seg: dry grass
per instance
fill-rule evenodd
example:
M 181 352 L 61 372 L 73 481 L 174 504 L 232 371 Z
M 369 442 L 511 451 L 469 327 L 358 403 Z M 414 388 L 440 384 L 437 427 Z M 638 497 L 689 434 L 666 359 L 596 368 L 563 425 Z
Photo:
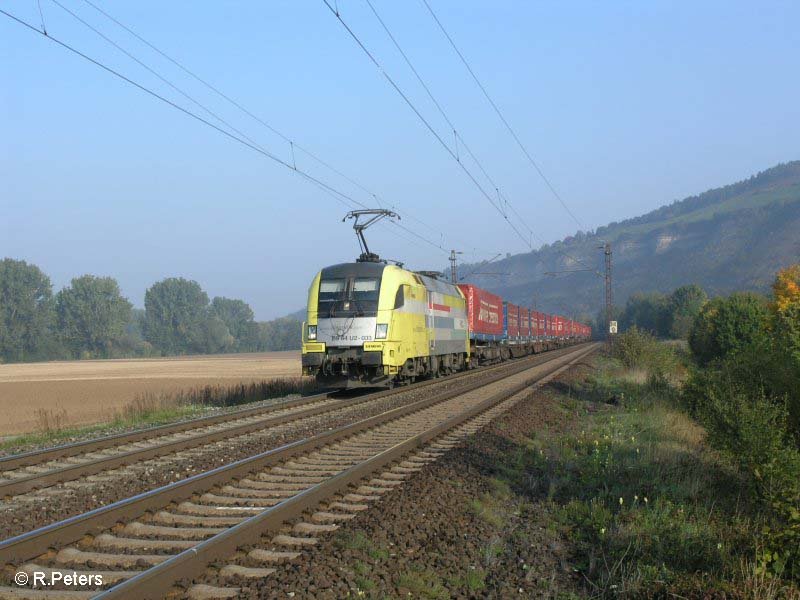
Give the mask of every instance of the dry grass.
M 122 407 L 119 412 L 117 418 L 124 421 L 137 422 L 142 420 L 153 414 L 174 411 L 186 405 L 175 394 L 165 394 L 147 393 L 138 396 L 133 400 Z
M 225 388 L 242 383 L 260 382 L 285 377 L 297 377 L 300 372 L 299 352 L 269 353 L 148 359 L 69 361 L 0 365 L 0 437 L 36 431 L 40 432 L 111 421 L 121 416 L 141 414 L 154 410 L 171 409 L 186 402 L 187 391 L 211 388 Z
M 56 410 L 39 408 L 35 411 L 36 427 L 36 431 L 43 433 L 50 433 L 60 431 L 64 429 L 67 421 L 67 414 L 65 410 Z
M 307 377 L 282 377 L 256 382 L 245 382 L 230 384 L 199 386 L 172 391 L 156 393 L 149 392 L 137 395 L 134 400 L 123 406 L 117 418 L 128 423 L 151 419 L 159 414 L 167 413 L 189 408 L 199 409 L 205 407 L 222 407 L 235 406 L 266 399 L 276 398 L 299 393 L 311 393 L 317 390 L 315 380 Z

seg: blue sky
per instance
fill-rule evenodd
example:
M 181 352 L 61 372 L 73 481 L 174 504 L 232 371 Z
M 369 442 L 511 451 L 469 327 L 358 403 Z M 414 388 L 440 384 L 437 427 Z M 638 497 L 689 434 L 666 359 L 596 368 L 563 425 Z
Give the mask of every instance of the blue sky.
M 134 305 L 142 306 L 145 288 L 161 278 L 178 275 L 198 280 L 210 294 L 246 299 L 260 318 L 271 318 L 302 307 L 309 281 L 320 266 L 354 258 L 358 251 L 352 230 L 341 222 L 346 208 L 291 171 L 201 125 L 0 15 L 0 254 L 33 262 L 51 276 L 56 290 L 83 273 L 115 276 Z M 800 158 L 800 33 L 800 2 L 461 2 L 429 1 L 503 112 L 568 205 L 589 228 L 642 213 L 679 198 L 737 180 L 776 163 Z M 397 208 L 405 225 L 442 247 L 464 249 L 467 261 L 528 250 L 376 70 L 320 0 L 267 2 L 101 2 L 108 12 L 285 134 Z M 577 229 L 520 152 L 420 2 L 374 0 L 376 8 L 492 178 L 539 238 L 551 242 Z M 80 0 L 59 1 L 273 153 L 291 162 L 288 144 L 178 70 Z M 453 137 L 363 0 L 338 0 L 340 13 L 439 132 L 449 141 Z M 187 101 L 48 0 L 40 0 L 48 32 L 194 111 Z M 444 267 L 445 253 L 394 228 L 375 228 L 368 240 L 382 255 L 421 269 Z M 297 165 L 366 204 L 375 204 L 363 191 L 297 152 Z M 35 1 L 8 0 L 2 8 L 39 27 L 41 21 Z

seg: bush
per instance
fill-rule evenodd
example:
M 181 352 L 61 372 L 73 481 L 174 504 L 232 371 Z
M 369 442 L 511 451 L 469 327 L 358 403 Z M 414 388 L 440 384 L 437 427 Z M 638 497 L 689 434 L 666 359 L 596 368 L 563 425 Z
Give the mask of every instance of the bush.
M 689 346 L 696 360 L 702 365 L 706 365 L 713 361 L 738 352 L 742 349 L 754 344 L 763 343 L 767 340 L 768 314 L 765 298 L 749 293 L 737 293 L 725 298 L 716 298 L 704 305 L 693 324 L 689 334 Z
M 715 299 L 704 306 L 691 327 L 689 345 L 699 367 L 694 369 L 683 391 L 683 399 L 692 414 L 705 426 L 709 442 L 739 468 L 750 496 L 762 507 L 766 525 L 762 531 L 763 537 L 758 544 L 756 576 L 784 575 L 800 581 L 800 395 L 800 265 L 779 272 L 773 287 L 773 301 L 769 306 L 761 296 L 742 293 Z
M 733 387 L 718 385 L 707 390 L 706 401 L 698 410 L 698 416 L 708 431 L 709 441 L 731 459 L 749 479 L 752 494 L 763 502 L 771 512 L 772 522 L 764 531 L 766 545 L 761 557 L 762 565 L 780 574 L 786 574 L 800 580 L 800 452 L 789 433 L 788 413 L 785 405 L 763 395 L 744 396 Z
M 650 376 L 658 379 L 662 379 L 676 368 L 678 363 L 675 351 L 665 344 L 660 342 L 651 334 L 634 326 L 627 331 L 617 336 L 614 340 L 611 354 L 622 362 L 624 366 L 634 369 L 642 369 L 648 371 Z
M 800 380 L 794 372 L 788 356 L 782 352 L 775 340 L 763 339 L 741 349 L 737 353 L 715 361 L 705 368 L 695 369 L 684 387 L 683 398 L 687 407 L 694 416 L 699 416 L 698 412 L 712 394 L 724 398 L 726 394 L 752 398 L 766 398 L 785 406 L 788 412 L 788 430 L 796 436 L 800 436 L 800 399 L 795 392 L 800 386 Z
M 745 477 L 750 495 L 765 507 L 769 524 L 764 528 L 758 567 L 761 571 L 782 574 L 800 579 L 800 453 L 797 443 L 797 396 L 791 366 L 776 340 L 759 340 L 693 372 L 682 394 L 690 411 L 706 427 L 709 442 L 731 460 Z

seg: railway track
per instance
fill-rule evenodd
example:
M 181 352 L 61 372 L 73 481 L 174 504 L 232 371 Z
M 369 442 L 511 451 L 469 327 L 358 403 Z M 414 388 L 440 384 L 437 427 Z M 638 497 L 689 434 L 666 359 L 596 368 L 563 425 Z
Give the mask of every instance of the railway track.
M 12 496 L 126 465 L 201 445 L 229 437 L 249 433 L 265 427 L 278 425 L 294 419 L 321 413 L 331 409 L 337 402 L 324 393 L 290 401 L 170 424 L 11 456 L 0 458 L 0 497 Z
M 171 593 L 197 598 L 230 597 L 238 593 L 242 580 L 267 577 L 284 563 L 299 559 L 300 551 L 360 511 L 503 411 L 531 386 L 554 376 L 596 348 L 595 344 L 586 344 L 493 369 L 450 389 L 432 388 L 428 397 L 325 433 L 286 445 L 16 537 L 0 543 L 0 565 L 4 565 L 3 577 L 10 582 L 15 572 L 32 577 L 37 573 L 63 572 L 102 576 L 104 589 L 98 594 L 106 598 L 159 598 Z M 94 597 L 98 590 L 81 591 L 9 586 L 0 589 L 0 597 Z
M 344 399 L 327 394 L 323 394 L 176 423 L 0 458 L 0 498 L 7 498 L 117 468 L 253 433 L 258 431 L 371 402 L 427 386 L 476 376 L 475 370 L 441 379 L 421 382 L 411 388 L 405 387 Z M 483 368 L 487 370 L 502 368 L 503 365 Z

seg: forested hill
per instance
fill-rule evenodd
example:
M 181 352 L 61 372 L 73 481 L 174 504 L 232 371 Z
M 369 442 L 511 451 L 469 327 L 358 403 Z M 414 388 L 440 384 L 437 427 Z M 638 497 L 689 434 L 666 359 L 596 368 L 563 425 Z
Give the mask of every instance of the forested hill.
M 590 233 L 581 233 L 529 253 L 514 255 L 493 263 L 490 270 L 501 276 L 470 277 L 470 281 L 502 294 L 514 302 L 530 304 L 533 300 L 540 309 L 593 317 L 603 301 L 602 281 L 596 274 L 581 272 L 552 275 L 544 273 L 585 268 L 602 269 L 602 251 L 596 248 L 606 240 L 612 243 L 615 303 L 620 306 L 633 292 L 670 291 L 682 284 L 698 283 L 712 296 L 736 290 L 766 290 L 777 270 L 797 260 L 800 246 L 800 160 L 774 167 L 742 181 L 678 201 L 636 218 L 611 223 Z M 462 265 L 460 273 L 468 273 L 472 265 Z

